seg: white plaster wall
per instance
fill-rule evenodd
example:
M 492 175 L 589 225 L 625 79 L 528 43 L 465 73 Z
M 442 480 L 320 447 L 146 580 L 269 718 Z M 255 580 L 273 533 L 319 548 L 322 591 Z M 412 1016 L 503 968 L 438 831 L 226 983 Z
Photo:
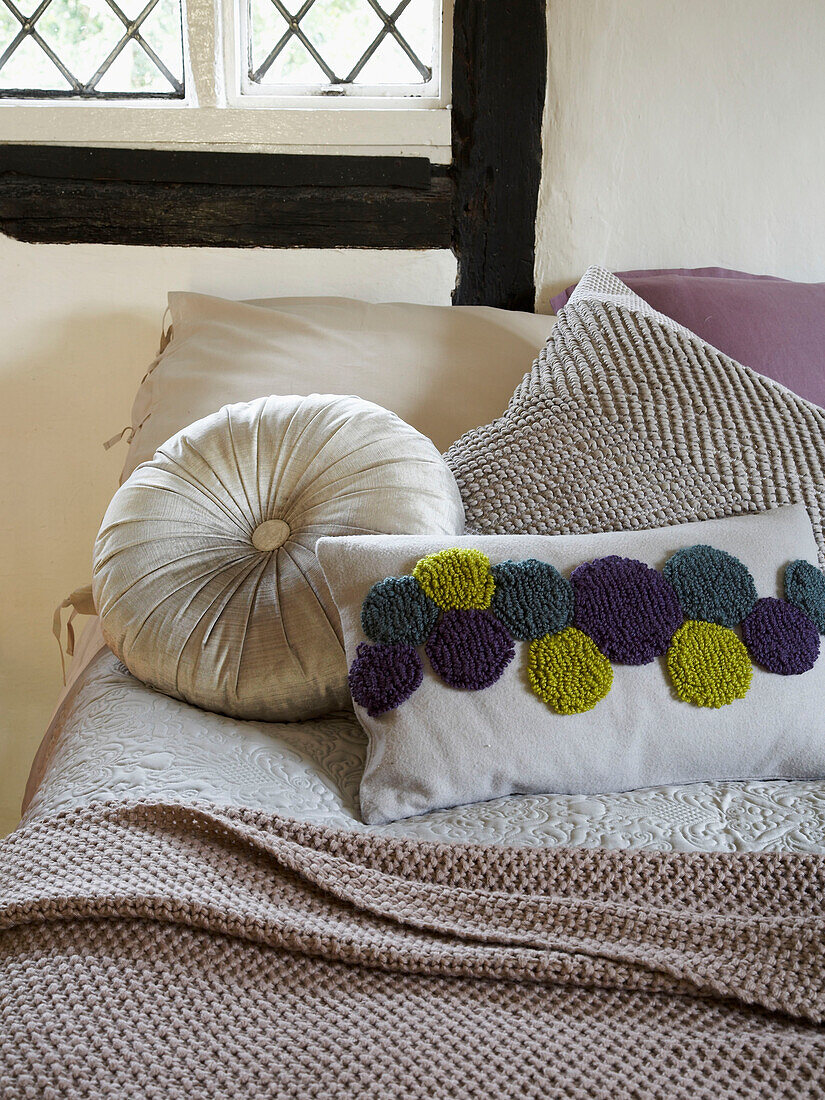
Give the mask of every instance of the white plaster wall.
M 825 2 L 818 0 L 642 0 L 548 0 L 549 71 L 544 129 L 545 165 L 540 200 L 536 261 L 539 309 L 548 310 L 550 294 L 574 281 L 592 262 L 620 269 L 717 265 L 811 281 L 825 280 Z
M 0 836 L 16 823 L 26 775 L 60 686 L 59 650 L 51 634 L 51 615 L 56 604 L 74 588 L 90 580 L 90 550 L 100 520 L 116 483 L 125 452 L 123 444 L 104 454 L 101 443 L 129 421 L 132 398 L 157 346 L 167 290 L 188 289 L 235 298 L 305 295 L 347 295 L 369 299 L 448 304 L 455 279 L 455 261 L 449 252 L 421 252 L 124 248 L 104 246 L 33 246 L 0 237 L 0 626 Z

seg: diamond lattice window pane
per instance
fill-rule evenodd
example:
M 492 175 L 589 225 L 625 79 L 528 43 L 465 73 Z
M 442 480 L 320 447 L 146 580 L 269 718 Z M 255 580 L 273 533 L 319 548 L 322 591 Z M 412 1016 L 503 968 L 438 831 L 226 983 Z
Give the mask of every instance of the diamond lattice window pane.
M 0 25 L 0 94 L 100 96 L 138 96 L 153 95 L 174 98 L 183 97 L 183 56 L 180 0 L 39 0 L 33 7 L 31 0 L 3 0 L 3 15 Z
M 338 78 L 338 82 L 344 82 L 351 71 L 381 31 L 383 24 L 375 10 L 361 0 L 316 0 L 299 25 Z
M 299 41 L 292 39 L 276 57 L 268 70 L 268 82 L 303 85 L 307 84 L 314 85 L 324 82 L 327 78 L 323 70 Z
M 437 32 L 436 3 L 430 0 L 306 0 L 249 0 L 249 82 L 263 86 L 366 87 L 389 90 L 394 86 L 425 85 L 431 80 Z
M 163 94 L 169 91 L 169 82 L 137 42 L 131 41 L 125 45 L 106 73 L 102 76 L 97 86 L 98 91 L 103 94 L 121 94 L 124 90 L 139 91 L 150 94 Z
M 40 0 L 20 0 L 20 3 L 15 3 L 14 5 L 23 16 L 28 17 L 33 14 L 33 13 L 39 5 Z M 19 31 L 19 23 L 14 19 L 15 25 Z
M 36 24 L 36 30 L 46 44 L 80 82 L 89 81 L 97 69 L 122 38 L 123 25 L 114 13 L 103 0 L 88 0 L 82 4 L 75 0 L 52 0 Z
M 397 19 L 397 28 L 412 49 L 427 65 L 431 65 L 438 29 L 435 22 L 436 10 L 432 0 L 412 0 Z
M 421 81 L 421 75 L 410 58 L 393 37 L 386 36 L 366 63 L 356 78 L 357 84 L 376 85 L 401 84 L 410 84 Z
M 157 6 L 146 18 L 140 29 L 141 36 L 148 47 L 155 52 L 170 72 L 179 82 L 183 83 L 183 54 L 181 46 L 181 13 L 179 0 L 159 0 Z M 145 60 L 150 62 L 150 58 L 144 49 Z
M 50 59 L 30 37 L 25 37 L 0 71 L 0 89 L 19 89 L 34 85 L 37 89 L 52 90 L 62 92 L 70 92 L 72 86 Z

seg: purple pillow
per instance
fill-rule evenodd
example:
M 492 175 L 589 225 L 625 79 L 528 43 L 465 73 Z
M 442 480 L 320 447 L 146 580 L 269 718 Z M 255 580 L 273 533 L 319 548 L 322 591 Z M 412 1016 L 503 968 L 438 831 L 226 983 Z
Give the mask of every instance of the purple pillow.
M 800 283 L 769 276 L 760 276 L 718 268 L 687 269 L 617 272 L 617 277 L 655 309 L 691 330 L 708 343 L 732 358 L 779 382 L 815 404 L 825 407 L 825 283 Z M 574 285 L 552 299 L 553 310 L 557 312 L 567 303 Z

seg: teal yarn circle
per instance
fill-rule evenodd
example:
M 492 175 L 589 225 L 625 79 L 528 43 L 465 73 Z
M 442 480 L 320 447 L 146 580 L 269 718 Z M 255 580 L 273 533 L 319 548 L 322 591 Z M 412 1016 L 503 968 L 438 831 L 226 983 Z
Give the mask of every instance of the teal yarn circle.
M 820 634 L 825 634 L 825 573 L 805 560 L 797 560 L 787 565 L 784 576 L 784 588 L 786 600 L 797 607 L 813 622 Z
M 495 584 L 490 610 L 507 628 L 513 637 L 523 641 L 530 641 L 561 631 L 569 625 L 573 613 L 574 597 L 572 584 L 550 564 L 534 559 L 521 561 L 506 561 L 491 567 Z
M 362 604 L 361 621 L 363 632 L 372 642 L 385 644 L 419 646 L 427 640 L 437 621 L 439 612 L 437 605 L 428 597 L 414 577 L 410 576 L 389 577 L 373 585 Z
M 751 613 L 758 598 L 754 580 L 746 566 L 737 557 L 707 545 L 695 545 L 678 551 L 665 564 L 663 572 L 675 591 L 685 619 L 715 623 L 730 628 L 737 625 Z

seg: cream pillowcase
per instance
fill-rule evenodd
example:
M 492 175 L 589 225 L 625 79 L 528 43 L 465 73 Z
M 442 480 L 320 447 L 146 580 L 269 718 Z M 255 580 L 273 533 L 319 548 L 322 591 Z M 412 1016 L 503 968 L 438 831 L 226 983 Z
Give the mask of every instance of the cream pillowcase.
M 361 792 L 363 819 L 374 825 L 439 808 L 517 793 L 595 793 L 704 780 L 825 777 L 825 657 L 819 659 L 820 630 L 825 629 L 825 577 L 816 567 L 816 545 L 805 507 L 789 506 L 763 513 L 642 531 L 563 536 L 484 536 L 321 539 L 316 551 L 341 617 L 356 712 L 370 739 Z
M 122 475 L 122 480 L 174 433 L 225 404 L 273 394 L 352 393 L 392 411 L 433 440 L 441 452 L 464 432 L 498 415 L 548 337 L 556 318 L 487 307 L 447 307 L 392 303 L 373 303 L 343 298 L 297 298 L 239 302 L 192 293 L 169 294 L 172 338 L 142 382 L 132 409 L 133 436 Z

